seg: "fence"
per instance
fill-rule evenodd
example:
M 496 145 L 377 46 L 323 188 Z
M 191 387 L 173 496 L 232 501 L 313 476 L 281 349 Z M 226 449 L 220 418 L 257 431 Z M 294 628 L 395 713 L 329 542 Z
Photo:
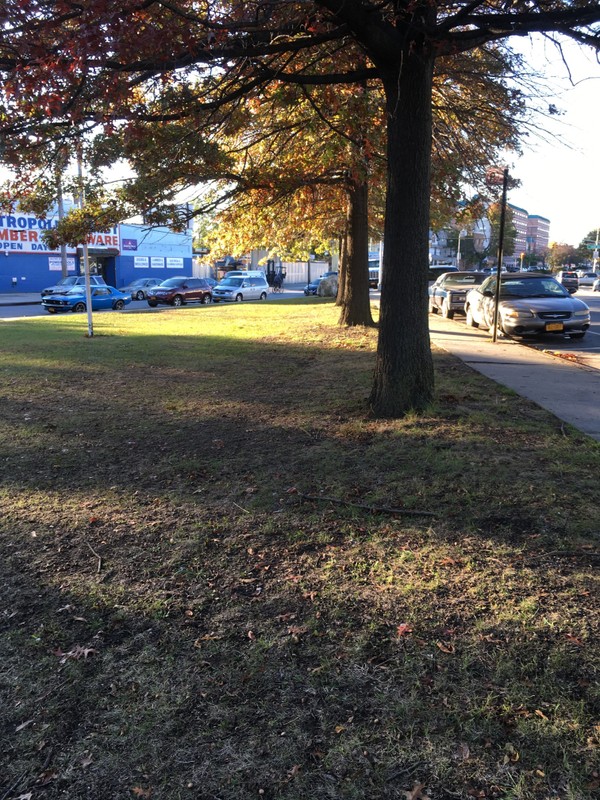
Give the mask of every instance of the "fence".
M 330 263 L 323 261 L 300 261 L 298 262 L 282 262 L 281 267 L 286 276 L 285 281 L 286 284 L 301 283 L 306 283 L 318 277 L 325 272 L 331 269 Z M 222 275 L 215 275 L 216 271 L 212 265 L 208 263 L 200 263 L 194 259 L 193 268 L 193 275 L 200 278 L 207 277 L 218 278 Z M 258 267 L 259 269 L 267 270 L 265 266 Z

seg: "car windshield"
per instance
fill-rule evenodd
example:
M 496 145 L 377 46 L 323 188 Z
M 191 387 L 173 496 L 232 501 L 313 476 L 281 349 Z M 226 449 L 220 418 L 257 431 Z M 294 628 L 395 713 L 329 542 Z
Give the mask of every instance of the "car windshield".
M 540 297 L 569 297 L 569 292 L 554 279 L 541 277 L 534 279 L 505 279 L 501 281 L 500 296 L 504 298 L 509 297 L 519 297 L 523 298 Z
M 226 278 L 220 282 L 219 286 L 230 287 L 240 287 L 243 282 L 243 278 L 230 277 Z
M 77 276 L 67 276 L 69 277 L 65 277 L 58 281 L 56 285 L 64 286 L 73 285 L 75 284 L 77 280 Z
M 487 277 L 484 273 L 458 274 L 449 275 L 442 281 L 446 285 L 452 286 L 471 285 L 477 285 L 482 283 Z
M 160 285 L 161 288 L 172 288 L 180 286 L 185 282 L 185 279 L 179 278 L 173 278 L 163 281 Z

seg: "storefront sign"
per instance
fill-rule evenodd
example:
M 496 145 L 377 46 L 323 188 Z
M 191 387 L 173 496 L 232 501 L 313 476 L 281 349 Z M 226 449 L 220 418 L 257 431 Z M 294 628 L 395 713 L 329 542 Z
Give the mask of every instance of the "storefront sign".
M 42 233 L 57 226 L 58 220 L 56 216 L 49 216 L 44 219 L 27 214 L 16 213 L 7 215 L 0 215 L 0 250 L 28 253 L 37 252 L 59 252 L 48 247 L 42 239 Z M 108 233 L 93 233 L 88 240 L 88 244 L 96 248 L 119 248 L 119 242 L 118 229 L 115 225 Z M 68 247 L 68 252 L 75 253 L 74 248 Z
M 48 258 L 48 265 L 50 271 L 62 271 L 62 257 L 50 256 Z M 75 259 L 72 257 L 67 257 L 67 270 L 74 272 L 76 268 Z
M 135 256 L 134 259 L 134 268 L 149 268 L 149 257 Z
M 175 257 L 167 257 L 166 262 L 167 268 L 174 269 L 183 269 L 184 263 L 183 258 Z
M 125 251 L 136 251 L 138 246 L 137 240 L 129 238 L 122 238 L 122 249 L 125 253 Z
M 165 264 L 165 259 L 162 257 L 151 257 L 151 267 L 154 268 L 164 268 Z

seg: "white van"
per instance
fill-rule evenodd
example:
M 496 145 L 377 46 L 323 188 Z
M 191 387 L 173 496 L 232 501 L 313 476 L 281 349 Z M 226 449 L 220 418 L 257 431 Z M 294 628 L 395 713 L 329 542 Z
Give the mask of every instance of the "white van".
M 260 277 L 265 278 L 265 273 L 261 270 L 233 270 L 226 273 L 224 277 Z

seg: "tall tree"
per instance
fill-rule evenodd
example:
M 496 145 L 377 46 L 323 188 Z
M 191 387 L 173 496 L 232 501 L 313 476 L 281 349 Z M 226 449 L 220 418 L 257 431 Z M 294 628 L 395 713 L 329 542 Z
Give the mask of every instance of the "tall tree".
M 427 278 L 431 164 L 433 80 L 435 60 L 470 51 L 515 35 L 555 31 L 598 49 L 600 9 L 595 0 L 558 0 L 542 5 L 525 0 L 458 3 L 453 0 L 381 0 L 317 0 L 286 4 L 238 0 L 198 3 L 186 0 L 175 3 L 80 0 L 28 0 L 19 4 L 2 0 L 4 25 L 0 34 L 0 66 L 10 74 L 4 85 L 20 115 L 47 113 L 72 123 L 103 106 L 105 118 L 120 117 L 143 85 L 145 98 L 155 81 L 204 82 L 212 88 L 207 104 L 230 102 L 274 79 L 306 84 L 359 82 L 371 78 L 379 80 L 384 91 L 387 123 L 387 184 L 383 286 L 378 351 L 371 401 L 372 412 L 381 416 L 397 416 L 426 407 L 432 401 L 434 385 L 427 319 Z M 346 53 L 351 67 L 333 70 L 341 52 Z

